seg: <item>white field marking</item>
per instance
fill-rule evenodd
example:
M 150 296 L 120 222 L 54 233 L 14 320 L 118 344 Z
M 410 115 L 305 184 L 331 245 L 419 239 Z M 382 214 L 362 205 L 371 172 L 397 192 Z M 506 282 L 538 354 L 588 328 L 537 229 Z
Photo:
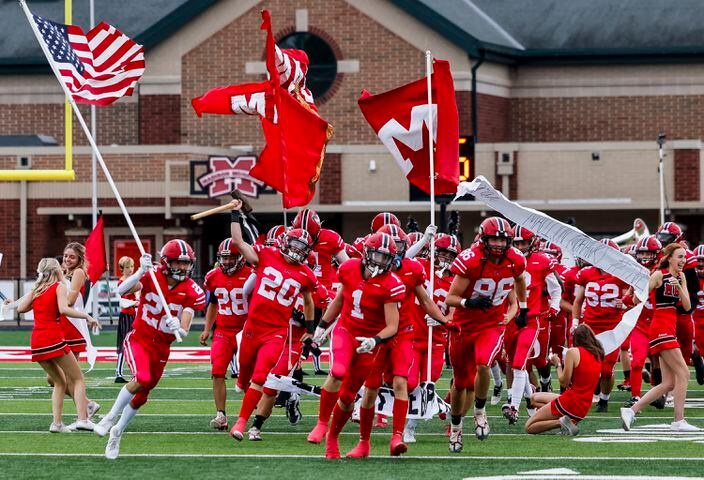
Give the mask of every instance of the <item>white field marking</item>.
M 196 436 L 209 436 L 213 435 L 228 436 L 228 433 L 224 431 L 197 431 L 193 432 L 147 431 L 126 431 L 123 435 L 178 435 L 187 436 L 191 435 Z M 265 437 L 269 435 L 278 436 L 307 436 L 308 432 L 302 431 L 295 432 L 293 431 L 272 431 L 262 430 L 262 436 Z M 0 434 L 40 434 L 53 435 L 51 432 L 42 430 L 0 430 Z M 524 433 L 492 433 L 491 436 L 501 436 L 505 437 L 524 436 L 529 435 Z M 431 433 L 426 432 L 414 434 L 417 436 L 437 437 L 444 436 L 444 432 Z M 371 435 L 376 436 L 390 436 L 391 432 L 372 432 Z M 340 435 L 355 436 L 359 436 L 359 432 L 341 432 Z M 90 432 L 84 432 L 89 434 Z
M 628 433 L 622 429 L 597 429 L 596 434 L 604 434 L 607 436 L 596 436 L 591 434 L 575 438 L 573 441 L 583 443 L 653 443 L 661 441 L 688 442 L 704 442 L 704 430 L 700 432 L 686 432 L 672 431 L 669 424 L 654 424 L 648 425 L 635 426 Z
M 619 461 L 661 461 L 684 462 L 704 462 L 704 457 L 632 457 L 620 456 L 608 457 L 542 456 L 538 457 L 532 456 L 515 456 L 511 457 L 479 455 L 472 456 L 458 455 L 440 455 L 436 456 L 424 455 L 415 456 L 407 455 L 392 458 L 387 455 L 372 455 L 368 458 L 383 459 L 397 462 L 407 460 L 447 460 L 466 461 L 477 460 L 481 461 L 490 460 L 516 460 L 539 461 L 551 460 L 560 461 Z M 146 453 L 142 454 L 122 454 L 119 458 L 229 458 L 278 459 L 284 458 L 291 459 L 316 459 L 325 461 L 324 455 L 283 454 L 177 454 Z M 104 454 L 67 452 L 59 453 L 24 453 L 16 452 L 6 453 L 0 452 L 0 457 L 73 457 L 82 458 L 89 457 L 104 458 Z M 599 477 L 600 480 L 607 477 Z
M 465 480 L 523 480 L 532 479 L 567 480 L 603 480 L 608 477 L 602 475 L 582 474 L 573 470 L 564 468 L 549 469 L 519 472 L 517 474 L 509 475 L 471 477 L 465 477 Z M 640 476 L 636 475 L 630 476 L 619 475 L 618 478 L 626 480 L 648 480 L 654 478 L 651 476 Z M 656 477 L 662 480 L 680 480 L 693 479 L 698 477 L 676 477 L 668 476 L 666 477 Z

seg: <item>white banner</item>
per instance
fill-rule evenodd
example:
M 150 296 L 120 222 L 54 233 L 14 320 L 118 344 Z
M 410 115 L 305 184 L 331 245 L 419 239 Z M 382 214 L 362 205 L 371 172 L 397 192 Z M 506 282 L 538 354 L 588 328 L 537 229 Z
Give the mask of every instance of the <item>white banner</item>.
M 471 182 L 460 182 L 455 199 L 470 194 L 515 223 L 528 229 L 537 235 L 559 246 L 573 256 L 580 258 L 601 269 L 615 276 L 634 287 L 635 292 L 642 302 L 647 300 L 649 272 L 633 258 L 590 237 L 575 227 L 563 223 L 539 211 L 524 207 L 508 199 L 494 188 L 483 176 L 478 176 Z M 641 303 L 625 313 L 622 320 L 614 330 L 597 335 L 607 354 L 620 347 L 635 326 L 644 304 Z
M 435 392 L 435 384 L 424 382 L 409 393 L 409 401 L 407 419 L 416 419 L 427 420 L 432 418 L 440 413 L 444 413 L 449 415 L 450 407 L 443 399 L 439 398 Z M 376 413 L 382 414 L 388 417 L 393 417 L 394 394 L 392 388 L 382 387 L 379 390 L 375 406 Z M 359 418 L 359 410 L 364 392 L 364 388 L 362 388 L 357 396 L 355 403 L 355 410 L 353 416 Z

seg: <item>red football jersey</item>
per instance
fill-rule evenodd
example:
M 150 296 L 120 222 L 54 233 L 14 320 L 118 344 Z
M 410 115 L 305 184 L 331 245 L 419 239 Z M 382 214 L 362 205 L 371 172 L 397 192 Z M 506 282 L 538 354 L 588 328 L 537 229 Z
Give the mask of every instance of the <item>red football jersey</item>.
M 693 269 L 697 267 L 698 262 L 696 257 L 693 252 L 684 246 L 684 247 L 686 251 L 686 259 L 685 264 L 683 268 L 683 270 Z
M 340 318 L 341 324 L 354 336 L 372 337 L 385 327 L 386 323 L 384 309 L 384 304 L 404 301 L 406 287 L 396 274 L 389 272 L 365 280 L 362 275 L 362 265 L 360 259 L 350 259 L 342 264 L 338 271 L 338 276 L 343 289 L 343 303 Z
M 617 307 L 616 300 L 622 298 L 630 286 L 613 275 L 592 266 L 582 269 L 578 274 L 576 280 L 577 285 L 584 287 L 584 306 L 582 322 L 588 324 L 596 334 L 613 329 L 619 322 L 624 312 L 623 308 Z
M 435 274 L 433 285 L 433 300 L 443 314 L 447 315 L 449 311 L 446 301 L 454 275 L 440 277 Z M 425 318 L 426 313 L 420 306 L 416 299 L 415 305 L 416 309 L 414 332 L 414 337 L 417 342 L 427 341 L 427 333 L 428 327 Z M 426 279 L 425 285 L 427 291 L 430 286 L 430 262 L 428 258 L 417 259 L 423 267 Z M 447 333 L 443 328 L 438 326 L 433 328 L 433 338 L 437 341 L 445 341 L 447 337 Z
M 320 282 L 316 282 L 315 286 L 312 292 L 312 297 L 314 304 L 316 308 L 324 309 L 331 303 L 331 299 L 328 291 L 326 287 L 321 284 Z M 294 305 L 294 308 L 304 312 L 304 301 L 302 295 L 298 295 L 298 296 Z
M 140 301 L 134 323 L 134 330 L 141 330 L 146 329 L 151 333 L 159 332 L 164 340 L 172 341 L 176 339 L 166 325 L 167 316 L 162 303 L 158 295 L 150 274 L 146 273 L 141 279 L 142 287 Z M 155 271 L 155 275 L 167 302 L 172 316 L 180 319 L 183 311 L 188 308 L 194 310 L 203 310 L 205 306 L 205 292 L 190 277 L 176 284 L 173 288 L 169 288 L 164 273 L 159 269 Z
M 526 266 L 526 259 L 519 250 L 510 247 L 502 258 L 499 264 L 492 262 L 485 253 L 481 244 L 476 244 L 460 253 L 451 266 L 451 272 L 456 275 L 471 280 L 467 289 L 462 295 L 463 298 L 476 298 L 480 296 L 489 296 L 492 300 L 493 306 L 486 310 L 459 307 L 455 310 L 454 319 L 464 328 L 470 326 L 475 329 L 496 326 L 504 320 L 505 308 L 504 303 L 514 287 L 514 279 L 524 273 Z
M 318 280 L 324 287 L 329 288 L 332 286 L 332 278 L 331 273 L 332 269 L 332 261 L 333 257 L 345 249 L 345 244 L 340 235 L 336 232 L 332 230 L 323 228 L 320 232 L 316 243 L 313 249 L 312 253 L 316 261 L 316 267 L 314 273 Z
M 575 266 L 569 268 L 563 269 L 562 273 L 560 273 L 560 277 L 563 283 L 563 289 L 562 298 L 568 302 L 573 303 L 575 298 L 575 294 L 576 278 L 581 268 L 575 265 Z
M 244 293 L 244 285 L 252 270 L 250 267 L 245 265 L 231 275 L 226 274 L 219 268 L 215 268 L 206 274 L 204 284 L 204 289 L 210 293 L 210 303 L 217 304 L 216 327 L 224 329 L 241 329 L 246 321 L 248 309 L 248 301 Z
M 399 269 L 394 272 L 404 284 L 406 288 L 405 296 L 401 303 L 400 312 L 399 331 L 408 327 L 412 327 L 415 322 L 414 319 L 417 314 L 415 287 L 424 284 L 426 279 L 426 275 L 422 265 L 415 259 L 404 258 Z
M 525 274 L 527 289 L 528 314 L 531 316 L 536 316 L 548 310 L 549 306 L 546 280 L 547 276 L 554 272 L 558 263 L 555 257 L 541 252 L 532 252 L 526 259 L 526 270 Z
M 314 274 L 307 265 L 289 263 L 278 249 L 264 248 L 258 252 L 259 261 L 254 270 L 257 277 L 249 304 L 249 310 L 248 321 L 255 322 L 259 325 L 266 325 L 276 328 L 287 328 L 295 301 L 302 291 L 313 291 L 316 282 Z

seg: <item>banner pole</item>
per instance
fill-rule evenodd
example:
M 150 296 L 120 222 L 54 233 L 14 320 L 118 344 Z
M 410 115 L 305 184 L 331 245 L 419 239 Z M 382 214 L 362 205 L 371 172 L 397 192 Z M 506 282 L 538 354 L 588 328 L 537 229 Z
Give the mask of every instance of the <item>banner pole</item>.
M 435 185 L 434 144 L 435 134 L 433 124 L 432 79 L 432 55 L 429 49 L 426 53 L 426 69 L 428 104 L 428 123 L 427 123 L 429 138 L 430 189 L 430 224 L 435 225 Z M 435 239 L 433 235 L 430 241 L 430 257 L 429 294 L 431 301 L 434 301 L 435 249 Z M 427 382 L 431 383 L 432 353 L 432 347 L 433 325 L 428 326 L 427 359 L 426 371 Z
M 44 53 L 78 120 L 100 165 L 103 172 L 114 194 L 134 239 L 140 251 L 141 256 L 147 254 L 146 253 L 129 214 L 118 190 L 86 123 L 71 94 L 66 85 L 63 81 L 60 73 L 40 34 L 28 8 L 24 0 L 20 0 L 20 4 L 37 39 Z M 168 319 L 173 318 L 162 290 L 153 270 L 150 270 L 150 275 L 160 300 L 162 304 Z M 182 342 L 182 339 L 178 331 L 173 332 L 178 343 Z
M 660 133 L 657 138 L 659 157 L 659 166 L 658 170 L 659 176 L 660 209 L 660 225 L 665 224 L 665 201 L 664 178 L 664 151 L 663 149 L 665 141 L 665 133 Z

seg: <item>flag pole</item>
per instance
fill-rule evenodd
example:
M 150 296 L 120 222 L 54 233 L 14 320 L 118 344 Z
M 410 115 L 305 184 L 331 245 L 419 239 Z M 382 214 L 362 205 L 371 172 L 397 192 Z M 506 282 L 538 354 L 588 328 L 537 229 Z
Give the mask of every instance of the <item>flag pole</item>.
M 146 253 L 129 214 L 118 190 L 86 123 L 71 94 L 66 85 L 63 81 L 60 73 L 40 34 L 28 8 L 24 0 L 20 0 L 20 4 L 37 39 L 44 54 L 67 98 L 83 130 L 107 180 L 114 194 L 134 239 L 140 251 L 141 256 L 147 254 Z M 173 318 L 162 290 L 153 270 L 149 272 L 160 300 L 162 304 L 168 319 Z M 181 343 L 182 339 L 178 331 L 173 332 L 177 341 Z
M 660 209 L 659 213 L 660 219 L 660 225 L 665 224 L 665 200 L 664 173 L 664 151 L 663 149 L 665 141 L 665 133 L 660 133 L 657 138 L 659 161 L 658 171 L 659 177 L 659 187 Z
M 96 227 L 98 219 L 97 181 L 97 162 L 95 153 L 92 151 L 91 159 L 92 191 L 92 199 L 91 203 L 92 209 L 92 223 L 94 229 Z M 90 109 L 91 119 L 91 132 L 94 139 L 97 138 L 97 121 L 96 117 L 97 113 L 96 105 L 91 105 Z M 93 29 L 95 25 L 95 9 L 94 0 L 90 0 L 89 4 L 90 22 L 90 29 Z M 100 313 L 99 312 L 97 295 L 94 295 L 92 305 L 92 314 Z
M 429 148 L 430 180 L 430 224 L 435 225 L 435 187 L 434 183 L 435 177 L 434 152 L 434 142 L 435 134 L 433 126 L 433 121 L 432 82 L 431 78 L 432 74 L 432 53 L 428 50 L 426 53 L 426 69 L 428 104 L 428 118 Z M 434 301 L 435 249 L 435 239 L 433 235 L 430 241 L 430 263 L 429 294 L 431 301 Z M 427 382 L 431 383 L 432 353 L 432 343 L 433 327 L 431 324 L 428 328 L 427 361 L 426 370 Z

